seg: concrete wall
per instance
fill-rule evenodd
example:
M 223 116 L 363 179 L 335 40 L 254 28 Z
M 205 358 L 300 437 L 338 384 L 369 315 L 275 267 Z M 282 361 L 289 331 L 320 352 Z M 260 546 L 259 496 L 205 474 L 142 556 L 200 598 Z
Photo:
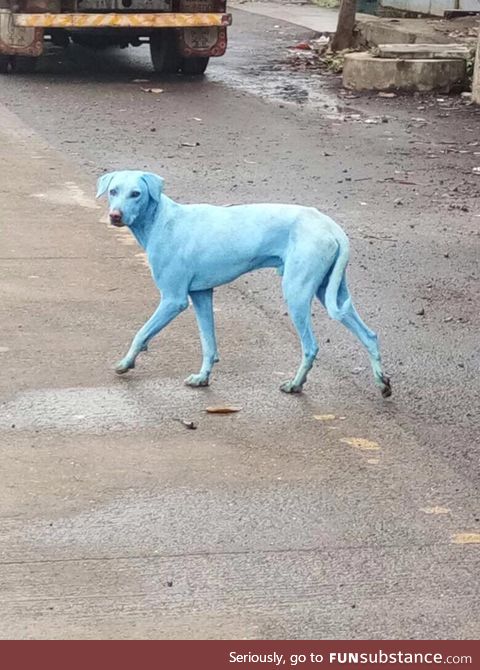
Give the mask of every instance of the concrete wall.
M 415 12 L 427 15 L 442 16 L 445 10 L 460 9 L 470 11 L 480 11 L 480 0 L 380 0 L 380 6 L 387 8 L 392 8 L 404 11 Z

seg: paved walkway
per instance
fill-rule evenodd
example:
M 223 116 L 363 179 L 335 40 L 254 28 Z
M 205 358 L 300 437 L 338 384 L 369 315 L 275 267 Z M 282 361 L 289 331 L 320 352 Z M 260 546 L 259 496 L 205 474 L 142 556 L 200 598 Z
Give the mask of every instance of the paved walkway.
M 229 7 L 287 22 L 319 32 L 334 32 L 336 28 L 338 10 L 318 7 L 314 5 L 289 5 L 272 2 L 230 2 Z

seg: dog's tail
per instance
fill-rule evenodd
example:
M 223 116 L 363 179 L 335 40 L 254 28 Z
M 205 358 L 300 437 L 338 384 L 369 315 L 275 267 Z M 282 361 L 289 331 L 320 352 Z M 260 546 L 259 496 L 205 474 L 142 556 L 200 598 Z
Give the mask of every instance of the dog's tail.
M 329 316 L 333 319 L 340 320 L 351 307 L 351 299 L 346 282 L 345 273 L 349 257 L 349 244 L 348 239 L 342 230 L 342 234 L 337 237 L 338 248 L 336 256 L 328 276 L 324 296 L 324 303 Z

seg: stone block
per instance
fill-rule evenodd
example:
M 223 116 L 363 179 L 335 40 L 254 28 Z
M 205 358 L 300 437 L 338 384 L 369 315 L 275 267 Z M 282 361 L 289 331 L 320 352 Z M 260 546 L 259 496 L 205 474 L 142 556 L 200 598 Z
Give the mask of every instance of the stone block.
M 421 59 L 379 58 L 367 52 L 348 53 L 345 58 L 343 72 L 343 87 L 359 91 L 372 90 L 424 91 L 424 92 L 437 90 L 447 93 L 461 88 L 464 84 L 466 77 L 466 63 L 464 59 Z

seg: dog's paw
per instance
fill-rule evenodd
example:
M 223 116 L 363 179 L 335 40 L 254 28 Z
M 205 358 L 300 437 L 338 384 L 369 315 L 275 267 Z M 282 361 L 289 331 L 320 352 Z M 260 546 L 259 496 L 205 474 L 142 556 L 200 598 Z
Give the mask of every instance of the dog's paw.
M 385 375 L 383 375 L 382 378 L 381 393 L 383 398 L 387 398 L 391 396 L 392 395 L 392 391 L 390 379 Z
M 116 373 L 120 375 L 124 374 L 130 370 L 135 368 L 135 362 L 130 361 L 123 359 L 117 363 L 114 368 Z
M 187 386 L 194 387 L 204 387 L 208 386 L 209 382 L 208 376 L 206 379 L 203 375 L 197 374 L 193 374 L 184 380 L 184 382 Z
M 298 394 L 302 392 L 303 388 L 301 385 L 294 385 L 292 380 L 284 382 L 280 387 L 280 390 L 285 393 L 292 394 Z

